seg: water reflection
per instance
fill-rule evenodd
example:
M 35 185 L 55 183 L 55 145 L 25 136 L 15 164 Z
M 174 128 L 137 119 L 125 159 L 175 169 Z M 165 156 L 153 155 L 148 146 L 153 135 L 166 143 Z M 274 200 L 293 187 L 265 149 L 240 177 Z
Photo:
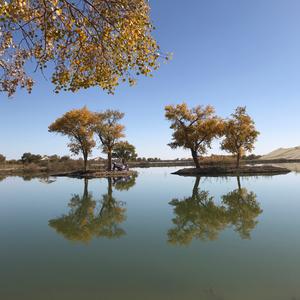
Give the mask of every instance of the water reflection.
M 93 198 L 93 194 L 88 192 L 88 180 L 84 179 L 84 188 L 83 195 L 81 196 L 77 194 L 72 196 L 68 205 L 70 209 L 69 213 L 58 218 L 49 221 L 49 226 L 55 229 L 58 233 L 63 235 L 67 240 L 78 241 L 86 243 L 90 241 L 93 237 L 118 238 L 126 234 L 125 230 L 120 226 L 126 219 L 126 213 L 125 202 L 117 201 L 113 196 L 113 186 L 119 190 L 127 190 L 134 186 L 136 176 L 132 177 L 120 178 L 115 179 L 111 178 L 107 178 L 107 193 L 101 196 L 101 200 L 97 200 Z
M 262 213 L 259 204 L 256 200 L 256 196 L 252 191 L 248 192 L 247 189 L 241 187 L 240 181 L 237 177 L 238 188 L 221 197 L 221 203 L 217 204 L 214 200 L 214 197 L 210 196 L 209 191 L 202 191 L 199 189 L 200 177 L 196 177 L 195 183 L 193 189 L 192 196 L 181 199 L 173 199 L 170 203 L 174 208 L 174 216 L 173 220 L 174 227 L 168 231 L 168 239 L 169 243 L 177 245 L 188 245 L 193 239 L 208 240 L 216 240 L 220 232 L 229 226 L 233 226 L 236 232 L 238 232 L 241 238 L 246 239 L 250 239 L 250 234 L 258 222 L 256 218 Z
M 113 180 L 113 184 L 115 189 L 121 191 L 127 191 L 131 188 L 136 184 L 136 179 L 137 175 L 132 175 L 134 176 L 120 177 L 111 179 Z
M 246 188 L 241 188 L 240 177 L 237 177 L 238 189 L 232 191 L 227 194 L 222 196 L 222 202 L 227 206 L 227 210 L 228 220 L 234 227 L 236 231 L 240 234 L 241 238 L 246 239 L 251 239 L 251 231 L 254 229 L 258 222 L 256 219 L 262 212 L 259 204 L 256 200 L 256 195 L 252 191 L 248 192 Z
M 9 175 L 3 174 L 1 175 L 0 176 L 0 182 L 5 180 L 6 178 L 13 177 L 21 178 L 25 181 L 31 181 L 35 179 L 38 179 L 41 183 L 50 184 L 56 181 L 56 178 L 46 175 L 39 175 L 25 174 Z

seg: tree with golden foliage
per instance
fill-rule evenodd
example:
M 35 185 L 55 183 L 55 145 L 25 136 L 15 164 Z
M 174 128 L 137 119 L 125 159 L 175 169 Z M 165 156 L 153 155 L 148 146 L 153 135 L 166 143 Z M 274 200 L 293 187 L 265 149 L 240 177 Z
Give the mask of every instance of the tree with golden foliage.
M 123 164 L 130 160 L 135 160 L 137 157 L 137 155 L 135 147 L 127 141 L 121 141 L 117 143 L 116 142 L 112 155 L 112 157 L 121 159 Z
M 189 109 L 186 103 L 175 105 L 169 105 L 165 107 L 165 116 L 171 123 L 170 127 L 173 131 L 172 138 L 172 142 L 168 144 L 172 148 L 182 147 L 182 148 L 190 150 L 195 164 L 196 168 L 200 168 L 198 157 L 199 154 L 204 154 L 211 145 L 212 140 L 222 134 L 222 120 L 215 115 L 215 109 L 211 106 L 207 106 L 205 107 L 199 106 Z
M 221 149 L 236 155 L 237 160 L 236 163 L 236 167 L 239 168 L 240 164 L 240 160 L 242 156 L 247 152 L 252 152 L 254 148 L 254 144 L 256 141 L 259 134 L 255 127 L 255 124 L 253 120 L 246 112 L 246 107 L 237 107 L 235 111 L 231 116 L 231 118 L 224 122 L 224 133 L 225 137 L 221 145 Z
M 14 94 L 18 87 L 25 88 L 30 92 L 34 84 L 25 67 L 27 61 L 33 61 L 36 65 L 35 69 L 39 69 L 43 72 L 48 65 L 55 65 L 52 74 L 52 81 L 55 86 L 55 91 L 58 92 L 62 89 L 74 92 L 82 88 L 97 86 L 112 93 L 120 81 L 128 81 L 130 85 L 134 84 L 136 75 L 152 76 L 153 70 L 158 69 L 159 47 L 152 36 L 153 26 L 150 19 L 150 8 L 147 0 L 81 0 L 77 1 L 61 0 L 14 0 L 8 1 L 0 0 L 0 91 L 6 92 L 9 96 Z
M 107 170 L 111 172 L 112 166 L 112 153 L 116 145 L 119 141 L 119 139 L 125 136 L 124 131 L 125 127 L 118 122 L 124 117 L 124 113 L 122 113 L 116 110 L 107 110 L 99 113 L 95 113 L 96 118 L 96 122 L 94 127 L 94 131 L 99 138 L 102 146 L 102 151 L 107 154 Z
M 81 109 L 74 109 L 66 113 L 61 117 L 59 118 L 49 126 L 49 132 L 54 132 L 59 133 L 66 136 L 70 139 L 69 147 L 71 152 L 76 155 L 82 152 L 84 163 L 84 171 L 87 171 L 87 162 L 88 156 L 92 150 L 95 145 L 94 137 L 94 125 L 96 121 L 96 117 L 94 113 L 90 112 L 85 106 Z

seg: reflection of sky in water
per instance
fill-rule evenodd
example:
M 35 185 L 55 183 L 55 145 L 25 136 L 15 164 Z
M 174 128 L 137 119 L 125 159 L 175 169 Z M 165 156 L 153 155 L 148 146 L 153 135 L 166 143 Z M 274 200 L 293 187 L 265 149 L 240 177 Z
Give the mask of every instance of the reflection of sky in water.
M 68 203 L 74 194 L 82 195 L 84 186 L 82 180 L 60 178 L 50 184 L 45 184 L 36 179 L 26 182 L 19 178 L 11 177 L 0 182 L 0 259 L 1 263 L 0 276 L 0 299 L 70 299 L 74 300 L 79 299 L 192 299 L 265 300 L 300 299 L 300 256 L 300 198 L 299 177 L 293 173 L 282 176 L 241 178 L 241 186 L 257 195 L 256 199 L 263 211 L 257 218 L 259 222 L 251 232 L 251 239 L 241 239 L 240 235 L 230 227 L 220 232 L 217 241 L 202 241 L 195 238 L 189 245 L 183 246 L 170 245 L 168 241 L 168 231 L 173 227 L 174 207 L 168 203 L 175 198 L 181 199 L 191 197 L 195 179 L 170 175 L 177 168 L 154 168 L 152 169 L 141 169 L 135 185 L 127 191 L 119 191 L 113 188 L 113 197 L 123 202 L 126 209 L 126 220 L 120 225 L 127 233 L 118 239 L 94 238 L 88 243 L 74 242 L 67 240 L 48 225 L 48 221 L 69 213 Z M 226 179 L 214 178 L 201 178 L 199 188 L 213 196 L 216 205 L 221 205 L 221 197 L 238 188 L 236 177 Z M 107 179 L 95 179 L 89 181 L 89 191 L 97 201 L 103 195 L 107 193 Z

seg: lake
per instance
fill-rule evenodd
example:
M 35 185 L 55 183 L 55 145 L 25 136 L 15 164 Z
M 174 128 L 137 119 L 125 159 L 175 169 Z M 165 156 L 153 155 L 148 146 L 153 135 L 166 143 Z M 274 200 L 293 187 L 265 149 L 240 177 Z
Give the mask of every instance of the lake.
M 0 263 L 0 299 L 7 300 L 72 300 L 82 299 L 127 300 L 175 300 L 179 299 L 192 300 L 300 300 L 300 177 L 295 173 L 271 177 L 206 178 L 181 177 L 169 174 L 179 168 L 138 169 L 139 175 L 135 178 L 124 178 L 120 180 L 98 179 L 86 180 L 59 178 L 55 180 L 39 179 L 25 180 L 19 177 L 8 177 L 0 180 Z

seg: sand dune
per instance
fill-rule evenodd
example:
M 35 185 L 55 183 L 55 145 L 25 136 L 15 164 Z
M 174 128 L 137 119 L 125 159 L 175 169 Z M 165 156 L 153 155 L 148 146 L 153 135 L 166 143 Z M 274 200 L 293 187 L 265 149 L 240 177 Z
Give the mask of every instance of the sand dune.
M 283 159 L 292 159 L 292 160 L 296 159 L 300 159 L 300 146 L 296 146 L 298 147 L 288 148 L 280 148 L 273 151 L 261 157 L 262 160 L 266 160 Z

